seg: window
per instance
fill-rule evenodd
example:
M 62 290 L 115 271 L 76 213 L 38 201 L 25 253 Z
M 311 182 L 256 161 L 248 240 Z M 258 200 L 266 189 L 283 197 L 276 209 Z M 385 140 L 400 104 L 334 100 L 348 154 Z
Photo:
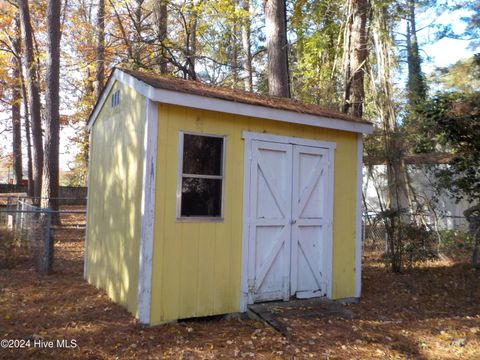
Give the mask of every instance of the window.
M 120 103 L 120 90 L 118 90 L 114 92 L 111 97 L 111 106 L 112 108 L 118 106 Z
M 180 133 L 180 143 L 181 153 L 179 166 L 181 170 L 177 191 L 177 198 L 179 202 L 177 205 L 177 216 L 180 218 L 194 218 L 198 217 L 207 218 L 222 218 L 223 176 L 224 150 L 225 138 L 220 136 L 208 136 L 184 133 Z

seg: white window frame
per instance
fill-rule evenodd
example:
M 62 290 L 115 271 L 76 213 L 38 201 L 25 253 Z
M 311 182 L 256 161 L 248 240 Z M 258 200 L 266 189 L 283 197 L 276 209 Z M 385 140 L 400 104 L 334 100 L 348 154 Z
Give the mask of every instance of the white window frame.
M 224 222 L 224 205 L 225 183 L 225 170 L 226 148 L 227 137 L 223 135 L 195 132 L 179 131 L 178 146 L 178 152 L 177 161 L 178 165 L 177 174 L 176 208 L 176 220 L 183 222 Z M 182 181 L 184 177 L 211 179 L 217 179 L 222 180 L 221 195 L 221 203 L 220 216 L 216 217 L 210 216 L 181 216 L 182 194 Z M 208 137 L 219 138 L 223 139 L 221 166 L 221 175 L 206 175 L 184 174 L 183 171 L 183 165 L 184 135 L 191 135 Z

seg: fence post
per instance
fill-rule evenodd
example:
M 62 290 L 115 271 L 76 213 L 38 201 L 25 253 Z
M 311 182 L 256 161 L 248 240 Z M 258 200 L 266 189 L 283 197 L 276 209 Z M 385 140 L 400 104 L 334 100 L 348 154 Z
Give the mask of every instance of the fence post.
M 52 270 L 53 265 L 54 251 L 54 245 L 51 226 L 52 220 L 52 214 L 50 208 L 47 208 L 42 210 L 42 222 L 41 220 L 43 231 L 43 243 L 42 266 L 42 272 L 45 274 L 50 274 Z
M 18 234 L 19 234 L 19 238 L 22 244 L 27 244 L 28 249 L 31 249 L 33 245 L 31 243 L 31 234 L 32 230 L 31 229 L 32 219 L 34 219 L 36 214 L 25 212 L 29 210 L 33 210 L 33 208 L 29 208 L 25 202 L 21 200 L 21 209 L 20 226 Z
M 22 214 L 21 212 L 17 212 L 15 215 L 15 230 L 16 234 L 19 230 L 19 229 L 21 222 L 21 218 Z M 15 202 L 14 210 L 15 208 L 17 211 L 21 210 L 21 204 L 18 199 Z

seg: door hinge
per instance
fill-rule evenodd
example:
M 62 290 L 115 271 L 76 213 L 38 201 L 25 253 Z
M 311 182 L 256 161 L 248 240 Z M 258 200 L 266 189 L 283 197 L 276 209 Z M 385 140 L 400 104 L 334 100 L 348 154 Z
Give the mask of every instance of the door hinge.
M 255 290 L 255 282 L 254 280 L 250 280 L 248 281 L 247 290 L 248 294 L 253 294 Z

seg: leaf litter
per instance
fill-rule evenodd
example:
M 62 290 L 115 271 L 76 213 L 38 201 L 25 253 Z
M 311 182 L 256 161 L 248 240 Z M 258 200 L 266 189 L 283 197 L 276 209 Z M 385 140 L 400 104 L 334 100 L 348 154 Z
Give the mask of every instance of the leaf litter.
M 290 307 L 274 308 L 280 319 L 288 329 L 288 339 L 264 323 L 244 317 L 189 320 L 145 329 L 124 309 L 111 301 L 105 293 L 88 284 L 83 278 L 83 231 L 72 224 L 84 223 L 84 218 L 77 214 L 65 216 L 62 227 L 56 229 L 54 274 L 47 277 L 36 274 L 30 262 L 20 261 L 14 267 L 0 270 L 0 332 L 2 339 L 76 340 L 78 347 L 67 349 L 0 349 L 0 358 L 5 359 L 215 359 L 219 358 L 296 359 L 480 359 L 480 294 L 479 285 L 480 271 L 471 269 L 464 259 L 433 261 L 401 274 L 388 273 L 379 262 L 380 253 L 369 253 L 364 256 L 362 299 L 358 304 L 343 305 L 353 315 L 347 319 L 328 313 L 311 316 L 294 316 Z M 312 310 L 307 306 L 296 310 L 306 312 Z

